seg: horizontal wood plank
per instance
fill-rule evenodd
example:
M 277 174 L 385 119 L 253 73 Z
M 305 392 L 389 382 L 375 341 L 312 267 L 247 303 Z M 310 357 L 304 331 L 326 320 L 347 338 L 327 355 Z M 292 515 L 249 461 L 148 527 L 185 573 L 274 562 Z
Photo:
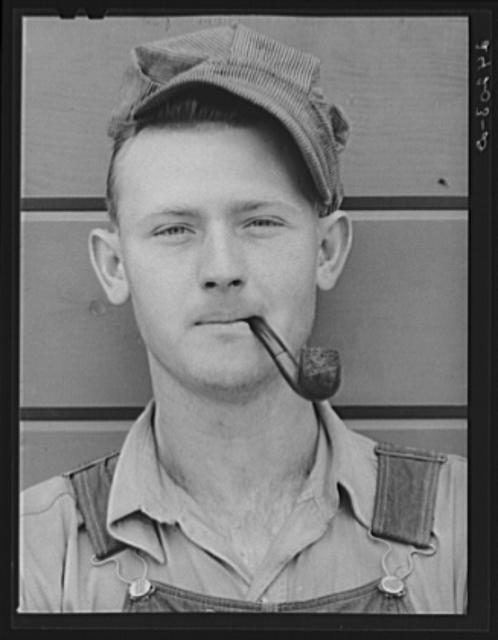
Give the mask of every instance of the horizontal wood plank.
M 392 196 L 374 197 L 365 197 L 345 197 L 341 204 L 341 209 L 348 211 L 382 210 L 387 211 L 412 210 L 434 210 L 438 211 L 459 210 L 468 210 L 468 198 L 455 196 L 406 196 L 396 197 Z M 105 198 L 37 197 L 21 198 L 21 208 L 22 212 L 72 211 L 103 211 L 107 208 Z
M 104 423 L 93 422 L 61 423 L 28 423 L 21 424 L 20 483 L 20 487 L 25 488 L 52 476 L 74 468 L 86 462 L 118 449 L 121 445 L 130 426 L 130 422 Z M 375 440 L 384 441 L 463 455 L 467 453 L 467 433 L 465 421 L 454 420 L 440 421 L 404 421 L 392 422 L 374 421 L 346 422 L 351 428 Z
M 63 20 L 47 16 L 25 18 L 23 35 L 22 196 L 59 196 L 102 197 L 109 154 L 109 144 L 105 132 L 109 113 L 115 103 L 124 68 L 128 63 L 130 49 L 137 44 L 237 20 L 285 42 L 315 54 L 322 59 L 322 82 L 327 97 L 344 109 L 352 125 L 352 135 L 343 159 L 343 178 L 348 196 L 467 196 L 467 172 L 468 20 L 465 16 L 419 17 L 353 17 L 231 16 L 147 17 L 108 17 L 102 20 Z
M 467 397 L 467 221 L 461 218 L 383 219 L 368 212 L 356 218 L 353 248 L 349 263 L 335 290 L 319 296 L 318 314 L 312 343 L 332 346 L 340 350 L 345 380 L 334 400 L 337 405 L 465 405 Z M 144 405 L 151 393 L 145 354 L 129 304 L 116 308 L 107 302 L 91 269 L 87 255 L 87 239 L 90 228 L 99 224 L 94 215 L 88 222 L 83 213 L 76 219 L 58 214 L 55 220 L 37 218 L 34 212 L 22 224 L 21 355 L 21 405 L 25 407 L 127 407 Z
M 335 409 L 341 418 L 351 420 L 364 420 L 379 419 L 383 420 L 418 419 L 466 419 L 468 414 L 467 407 L 463 405 L 364 405 L 347 406 L 334 404 Z M 100 421 L 133 420 L 141 413 L 143 407 L 121 406 L 74 407 L 76 406 L 42 407 L 25 406 L 20 408 L 20 419 L 39 422 L 48 421 L 79 421 L 96 420 Z

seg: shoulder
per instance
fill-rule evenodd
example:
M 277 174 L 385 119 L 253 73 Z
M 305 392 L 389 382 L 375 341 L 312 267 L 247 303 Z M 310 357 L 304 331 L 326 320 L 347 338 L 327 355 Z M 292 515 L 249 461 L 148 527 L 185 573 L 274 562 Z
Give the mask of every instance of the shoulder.
M 30 564 L 42 564 L 49 555 L 53 562 L 57 559 L 63 560 L 69 538 L 75 534 L 82 521 L 76 503 L 75 495 L 69 480 L 63 476 L 57 476 L 28 488 L 21 493 L 20 500 L 20 531 L 21 553 L 24 560 Z
M 453 594 L 454 610 L 460 613 L 466 612 L 467 602 L 467 565 L 468 549 L 467 488 L 468 481 L 467 472 L 467 462 L 465 458 L 454 455 L 448 455 L 445 464 L 441 465 L 434 517 L 434 525 L 433 529 L 437 539 L 440 560 L 438 565 L 442 575 L 446 576 L 451 582 L 444 597 L 448 597 L 448 593 Z
M 50 521 L 55 518 L 60 519 L 68 516 L 76 510 L 76 501 L 74 492 L 71 483 L 68 478 L 61 475 L 39 483 L 26 489 L 21 493 L 20 502 L 20 518 L 26 522 L 31 527 L 38 520 L 45 520 Z
M 69 480 L 61 475 L 32 486 L 21 493 L 20 502 L 19 556 L 20 582 L 20 603 L 19 610 L 23 612 L 57 612 L 61 609 L 62 586 L 68 551 L 72 540 L 76 540 L 80 523 L 80 518 L 76 505 L 76 500 Z
M 441 471 L 441 478 L 443 482 L 449 486 L 455 486 L 457 485 L 462 487 L 466 485 L 467 477 L 467 467 L 468 469 L 467 459 L 461 456 L 453 454 L 446 454 L 447 459 Z
M 436 505 L 435 524 L 436 528 L 440 530 L 449 529 L 454 532 L 457 529 L 465 529 L 467 524 L 467 490 L 468 478 L 467 473 L 468 469 L 467 460 L 461 456 L 453 455 L 447 455 L 447 460 L 442 466 L 440 473 Z
M 83 464 L 75 469 L 37 484 L 23 491 L 20 498 L 20 519 L 24 521 L 26 534 L 36 531 L 37 523 L 43 524 L 43 527 L 65 529 L 69 527 L 79 526 L 84 522 L 78 507 L 77 492 L 83 490 L 94 489 L 101 494 L 104 488 L 103 480 L 109 487 L 112 480 L 113 472 L 120 452 L 114 452 L 102 457 Z M 85 478 L 85 484 L 82 490 L 78 488 L 82 478 Z
M 95 493 L 101 498 L 110 486 L 118 454 L 116 452 L 85 464 L 65 474 L 54 477 L 30 487 L 22 492 L 20 498 L 19 554 L 19 612 L 59 612 L 64 609 L 64 600 L 68 577 L 77 575 L 77 568 L 82 557 L 89 557 L 92 551 L 80 506 L 81 497 Z M 101 506 L 105 511 L 106 503 Z

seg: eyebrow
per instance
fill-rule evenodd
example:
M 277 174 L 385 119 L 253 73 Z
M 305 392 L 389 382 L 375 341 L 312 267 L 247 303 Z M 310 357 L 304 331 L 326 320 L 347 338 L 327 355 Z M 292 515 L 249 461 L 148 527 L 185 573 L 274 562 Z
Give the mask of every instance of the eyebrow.
M 231 203 L 229 209 L 231 213 L 236 214 L 245 213 L 268 207 L 282 206 L 289 207 L 293 207 L 292 203 L 279 199 L 270 199 L 268 200 L 242 200 Z M 149 218 L 172 217 L 184 217 L 188 216 L 201 217 L 201 212 L 198 208 L 193 208 L 186 204 L 185 205 L 179 204 L 180 205 L 160 209 L 152 211 L 147 217 Z

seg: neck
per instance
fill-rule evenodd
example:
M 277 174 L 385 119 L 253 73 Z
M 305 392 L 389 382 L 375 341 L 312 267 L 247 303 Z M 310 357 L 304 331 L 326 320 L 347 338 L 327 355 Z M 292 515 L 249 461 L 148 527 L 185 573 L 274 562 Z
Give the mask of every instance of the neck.
M 296 497 L 313 463 L 318 430 L 316 417 L 312 404 L 298 396 L 280 379 L 253 398 L 236 403 L 232 399 L 226 403 L 186 391 L 169 379 L 160 384 L 154 383 L 154 394 L 156 403 L 155 426 L 158 451 L 161 462 L 171 476 L 199 503 L 225 506 L 231 509 L 245 509 L 249 502 L 262 501 L 276 495 Z

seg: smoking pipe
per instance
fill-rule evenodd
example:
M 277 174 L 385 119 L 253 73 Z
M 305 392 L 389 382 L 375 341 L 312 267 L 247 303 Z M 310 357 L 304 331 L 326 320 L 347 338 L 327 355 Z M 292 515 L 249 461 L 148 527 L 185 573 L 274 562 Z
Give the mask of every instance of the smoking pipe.
M 301 349 L 298 362 L 281 338 L 261 316 L 252 316 L 246 319 L 252 331 L 269 353 L 284 378 L 294 391 L 305 399 L 313 401 L 325 400 L 335 394 L 339 387 L 341 378 L 339 355 L 336 350 L 318 347 L 309 347 Z

